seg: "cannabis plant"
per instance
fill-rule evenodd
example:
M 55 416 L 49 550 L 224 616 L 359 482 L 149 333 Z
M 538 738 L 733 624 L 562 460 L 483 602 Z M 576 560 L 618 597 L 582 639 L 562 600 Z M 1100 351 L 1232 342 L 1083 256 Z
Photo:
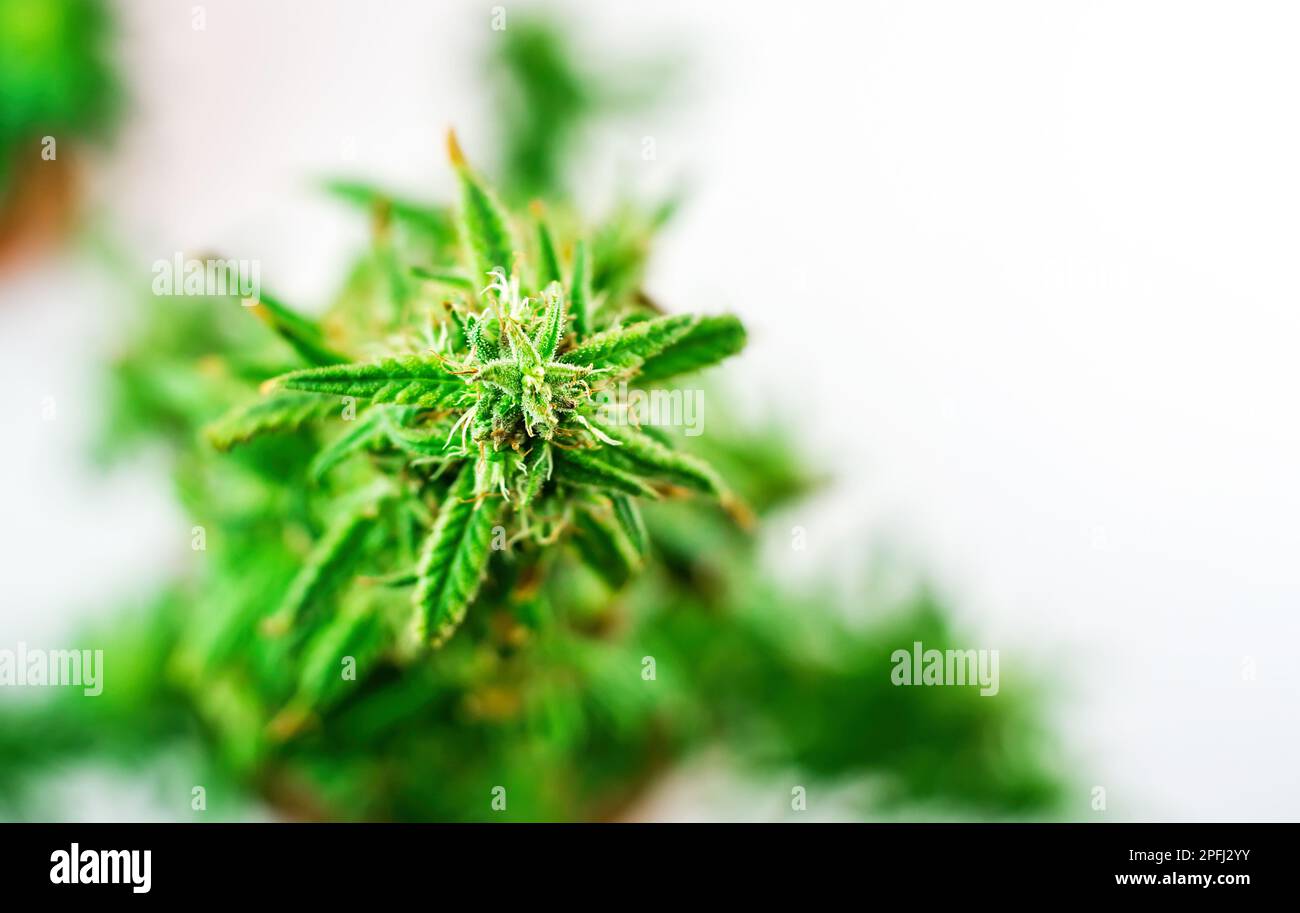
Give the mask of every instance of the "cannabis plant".
M 587 47 L 577 48 L 572 25 L 512 10 L 508 28 L 496 33 L 493 49 L 484 62 L 483 72 L 493 97 L 502 187 L 507 200 L 556 199 L 569 196 L 571 179 L 581 151 L 590 152 L 593 125 L 660 107 L 680 83 L 684 62 L 661 57 L 637 59 L 622 55 L 614 60 Z
M 745 344 L 735 317 L 664 314 L 642 290 L 647 258 L 670 207 L 623 203 L 606 219 L 586 223 L 561 201 L 570 153 L 538 172 L 502 153 L 507 201 L 531 187 L 551 205 L 505 207 L 452 144 L 458 206 L 397 198 L 362 181 L 333 182 L 331 191 L 366 211 L 375 230 L 337 295 L 317 317 L 296 312 L 264 290 L 249 299 L 145 296 L 109 374 L 102 456 L 119 460 L 142 448 L 162 458 L 187 521 L 190 562 L 85 642 L 103 647 L 110 683 L 96 700 L 59 694 L 42 706 L 0 708 L 0 808 L 48 818 L 38 774 L 81 758 L 158 771 L 163 806 L 200 819 L 240 816 L 251 798 L 291 818 L 366 820 L 585 820 L 648 814 L 637 802 L 684 761 L 715 751 L 787 800 L 794 784 L 810 786 L 810 809 L 821 807 L 819 785 L 838 788 L 846 814 L 873 814 L 898 804 L 1003 816 L 1042 813 L 1057 793 L 1035 705 L 1008 688 L 994 702 L 962 688 L 895 689 L 888 678 L 890 652 L 915 641 L 957 645 L 946 607 L 926 591 L 898 600 L 867 591 L 855 597 L 873 622 L 848 622 L 844 596 L 775 582 L 756 535 L 822 484 L 782 416 L 754 426 L 732 411 L 714 366 Z M 704 435 L 636 421 L 624 392 L 667 383 L 705 390 L 710 407 Z M 558 27 L 539 27 L 513 49 L 527 73 L 580 73 Z M 538 102 L 566 96 L 543 76 L 518 84 Z M 204 811 L 190 800 L 196 784 L 207 789 Z
M 263 395 L 218 421 L 208 432 L 213 444 L 224 449 L 270 432 L 297 432 L 309 423 L 339 416 L 348 419 L 316 453 L 309 468 L 310 482 L 332 487 L 331 520 L 279 610 L 267 619 L 268 630 L 284 634 L 325 593 L 347 585 L 360 573 L 412 588 L 410 620 L 362 611 L 351 622 L 376 633 L 348 636 L 397 643 L 399 626 L 428 646 L 439 647 L 455 633 L 477 595 L 495 551 L 524 586 L 534 588 L 548 567 L 548 550 L 572 541 L 584 563 L 610 581 L 622 583 L 643 561 L 647 544 L 639 502 L 695 493 L 712 498 L 739 517 L 744 510 L 714 469 L 698 457 L 677 450 L 667 435 L 637 424 L 637 415 L 616 394 L 630 383 L 660 382 L 714 363 L 740 350 L 746 334 L 734 316 L 657 315 L 593 279 L 591 255 L 583 238 L 562 246 L 541 214 L 520 218 L 508 213 L 466 162 L 453 135 L 448 144 L 462 193 L 456 223 L 461 257 L 414 273 L 441 291 L 437 304 L 413 302 L 376 338 L 348 338 L 346 356 L 314 324 L 270 299 L 249 302 L 311 367 L 270 378 Z M 415 562 L 397 543 L 423 539 Z

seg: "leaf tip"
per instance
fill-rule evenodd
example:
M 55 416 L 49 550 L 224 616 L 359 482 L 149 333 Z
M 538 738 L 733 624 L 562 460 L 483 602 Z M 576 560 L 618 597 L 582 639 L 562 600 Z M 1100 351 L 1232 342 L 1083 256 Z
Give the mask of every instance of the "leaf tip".
M 315 716 L 309 708 L 297 703 L 292 703 L 284 708 L 271 720 L 267 724 L 267 732 L 274 739 L 281 742 L 286 741 L 301 733 L 315 722 Z
M 467 167 L 467 162 L 459 142 L 454 128 L 449 128 L 446 135 L 446 144 L 449 158 L 452 164 L 458 169 Z
M 757 519 L 752 509 L 736 495 L 730 492 L 723 492 L 718 499 L 723 510 L 743 532 L 753 532 L 757 524 Z
M 265 618 L 259 623 L 259 631 L 264 636 L 272 638 L 278 638 L 288 633 L 290 626 L 290 621 L 288 617 L 281 613 L 276 614 Z

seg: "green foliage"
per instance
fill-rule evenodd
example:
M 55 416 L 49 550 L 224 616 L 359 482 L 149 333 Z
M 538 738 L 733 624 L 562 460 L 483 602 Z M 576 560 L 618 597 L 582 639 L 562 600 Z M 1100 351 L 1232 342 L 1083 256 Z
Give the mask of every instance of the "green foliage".
M 443 308 L 424 311 L 424 328 L 397 324 L 378 339 L 352 339 L 349 348 L 374 351 L 396 338 L 398 350 L 363 362 L 334 363 L 318 326 L 263 295 L 260 305 L 273 329 L 304 359 L 316 365 L 267 380 L 272 393 L 216 422 L 208 437 L 223 449 L 267 431 L 298 431 L 308 421 L 326 417 L 350 397 L 368 404 L 311 458 L 307 476 L 318 483 L 357 455 L 375 454 L 369 474 L 388 480 L 416 511 L 435 517 L 415 570 L 413 626 L 422 641 L 440 647 L 461 624 L 489 567 L 493 527 L 521 553 L 515 560 L 538 563 L 544 550 L 574 532 L 588 543 L 580 551 L 607 581 L 622 586 L 639 563 L 644 544 L 629 497 L 657 499 L 675 485 L 731 503 L 732 496 L 708 464 L 605 413 L 603 393 L 614 381 L 635 381 L 643 361 L 663 354 L 701 324 L 690 315 L 646 317 L 630 299 L 621 313 L 613 301 L 604 314 L 609 327 L 586 335 L 566 320 L 573 291 L 561 282 L 556 246 L 548 228 L 539 229 L 535 250 L 518 250 L 509 226 L 513 221 L 493 192 L 469 167 L 453 135 L 448 145 L 462 191 L 455 223 L 463 258 L 454 268 L 488 283 L 480 292 L 447 283 Z M 355 563 L 359 518 L 330 528 L 304 564 L 274 621 L 288 626 L 321 586 L 338 586 L 338 565 Z M 605 290 L 592 289 L 581 242 L 573 274 L 581 303 Z M 396 563 L 380 570 L 386 576 L 410 571 Z M 602 495 L 619 495 L 619 511 Z M 700 359 L 687 357 L 681 363 L 698 366 Z M 387 407 L 406 407 L 398 416 Z
M 455 229 L 449 208 L 428 205 L 403 198 L 359 181 L 332 180 L 325 183 L 325 190 L 336 198 L 361 207 L 377 217 L 382 224 L 393 220 L 416 232 L 426 242 L 444 241 L 453 236 Z
M 537 238 L 538 264 L 536 282 L 537 287 L 544 288 L 552 282 L 558 282 L 562 279 L 560 262 L 551 230 L 543 218 L 539 215 L 537 221 Z
M 326 344 L 320 329 L 311 321 L 303 317 L 276 299 L 262 292 L 256 301 L 246 301 L 242 303 L 264 321 L 293 348 L 298 355 L 309 364 L 321 366 L 338 364 L 348 361 L 345 357 L 331 350 Z
M 638 368 L 644 359 L 660 353 L 686 333 L 697 319 L 689 316 L 675 315 L 640 321 L 626 327 L 611 329 L 596 335 L 576 347 L 566 355 L 566 360 L 575 364 L 598 366 L 615 369 Z
M 508 210 L 461 160 L 461 206 L 406 201 L 356 181 L 331 190 L 371 214 L 375 243 L 356 260 L 338 296 L 316 319 L 269 305 L 260 324 L 237 299 L 151 298 L 113 362 L 102 451 L 112 458 L 146 445 L 166 455 L 180 506 L 209 542 L 150 605 L 87 641 L 105 645 L 112 681 L 101 699 L 62 698 L 0 718 L 0 806 L 44 818 L 31 777 L 71 758 L 103 757 L 133 769 L 165 751 L 189 751 L 202 761 L 185 782 L 211 783 L 210 797 L 252 795 L 286 818 L 359 820 L 559 820 L 621 818 L 672 765 L 714 746 L 788 795 L 788 775 L 844 788 L 862 815 L 895 803 L 1002 816 L 1041 813 L 1057 791 L 1034 706 L 1005 689 L 994 702 L 962 688 L 898 689 L 889 684 L 889 652 L 918 638 L 937 648 L 963 643 L 932 596 L 895 601 L 870 592 L 849 607 L 874 621 L 848 624 L 840 597 L 772 584 L 756 537 L 737 517 L 776 518 L 818 485 L 785 421 L 742 427 L 711 378 L 708 433 L 693 438 L 629 424 L 608 399 L 618 384 L 659 384 L 739 352 L 745 332 L 735 317 L 664 316 L 639 290 L 652 236 L 670 212 L 621 205 L 608 220 L 586 226 L 561 204 L 523 216 Z M 599 95 L 550 28 L 529 33 L 516 17 L 502 37 L 536 107 L 500 106 L 508 200 L 563 197 L 562 174 L 586 123 Z M 508 810 L 490 808 L 491 788 L 506 785 Z M 642 679 L 644 657 L 656 659 L 657 679 Z
M 345 585 L 352 569 L 363 552 L 362 544 L 374 525 L 376 504 L 366 503 L 355 509 L 343 512 L 327 529 L 307 556 L 275 613 L 266 620 L 265 630 L 275 634 L 282 634 L 291 630 L 302 614 L 314 606 L 318 607 Z
M 368 399 L 376 403 L 412 404 L 429 410 L 452 405 L 463 394 L 463 385 L 437 356 L 404 355 L 384 358 L 372 363 L 358 363 L 302 370 L 283 375 L 274 380 L 274 384 L 292 390 L 332 395 L 331 404 L 338 404 L 338 398 L 347 396 Z
M 637 556 L 644 557 L 649 551 L 649 538 L 641 512 L 636 502 L 626 495 L 610 495 L 610 502 L 614 515 L 622 534 L 635 551 Z
M 572 278 L 570 288 L 571 310 L 575 333 L 584 336 L 590 332 L 593 324 L 591 293 L 592 280 L 590 266 L 590 259 L 587 243 L 580 239 L 576 244 Z
M 660 380 L 694 372 L 715 364 L 739 352 L 744 347 L 747 338 L 745 328 L 738 319 L 730 315 L 702 317 L 670 345 L 659 352 L 646 358 L 641 367 L 639 376 L 642 382 Z
M 502 180 L 511 200 L 524 201 L 538 197 L 553 198 L 566 196 L 568 170 L 581 161 L 579 154 L 593 120 L 644 113 L 665 100 L 679 84 L 683 62 L 661 58 L 637 59 L 578 48 L 573 29 L 562 23 L 511 9 L 508 28 L 493 33 L 494 43 L 485 71 L 494 95 L 500 144 Z
M 458 227 L 463 244 L 467 247 L 467 260 L 475 278 L 482 279 L 496 269 L 512 269 L 515 253 L 518 249 L 510 224 L 510 218 L 503 210 L 493 191 L 474 175 L 465 159 L 454 134 L 449 134 L 448 143 L 450 157 L 456 171 L 461 191 L 460 221 Z
M 234 409 L 206 429 L 208 440 L 219 450 L 225 451 L 240 443 L 244 443 L 261 434 L 273 432 L 294 432 L 308 422 L 325 417 L 340 409 L 335 402 L 312 394 L 285 392 L 276 392 L 256 399 Z
M 696 456 L 678 451 L 671 446 L 631 426 L 609 425 L 604 430 L 618 444 L 618 449 L 609 451 L 614 460 L 629 470 L 651 478 L 655 478 L 723 499 L 728 497 L 727 488 L 717 473 L 708 463 Z
M 417 637 L 439 647 L 456 631 L 479 589 L 492 551 L 492 533 L 499 510 L 495 505 L 483 506 L 475 499 L 475 472 L 467 463 L 445 497 L 436 522 L 425 543 L 416 573 L 418 582 L 414 594 Z

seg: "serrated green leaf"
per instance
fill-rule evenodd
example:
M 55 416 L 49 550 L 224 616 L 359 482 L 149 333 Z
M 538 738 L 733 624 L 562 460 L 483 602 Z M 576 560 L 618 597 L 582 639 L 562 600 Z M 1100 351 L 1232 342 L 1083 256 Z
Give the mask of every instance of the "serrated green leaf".
M 406 355 L 368 363 L 356 363 L 302 370 L 277 377 L 273 383 L 288 389 L 369 399 L 377 403 L 392 403 L 417 406 L 428 409 L 446 408 L 457 404 L 466 391 L 464 380 L 449 370 L 441 360 L 434 356 Z
M 386 434 L 387 427 L 381 407 L 376 406 L 366 410 L 352 421 L 344 423 L 348 426 L 345 431 L 322 448 L 313 459 L 308 471 L 311 479 L 316 482 L 321 481 L 330 470 L 353 454 Z
M 590 375 L 593 369 L 588 366 L 580 365 L 572 365 L 560 362 L 551 362 L 544 367 L 544 382 L 553 387 L 564 387 L 582 380 Z
M 541 323 L 537 329 L 533 341 L 534 347 L 540 360 L 546 363 L 552 359 L 563 336 L 565 323 L 565 301 L 562 289 L 557 282 L 546 287 L 544 294 L 546 304 Z
M 563 356 L 566 362 L 600 367 L 605 366 L 624 367 L 656 354 L 679 339 L 695 322 L 696 318 L 689 315 L 673 315 L 643 321 L 599 333 Z
M 307 393 L 278 391 L 264 396 L 232 410 L 205 429 L 205 437 L 216 449 L 224 451 L 264 433 L 296 431 L 309 421 L 326 417 L 342 410 L 339 401 Z
M 526 506 L 534 501 L 543 486 L 551 477 L 553 470 L 553 457 L 551 444 L 543 442 L 535 446 L 524 462 L 525 477 L 520 489 L 517 503 L 521 507 Z
M 274 613 L 265 622 L 265 631 L 274 634 L 286 632 L 300 621 L 304 613 L 336 592 L 351 579 L 352 573 L 362 555 L 362 544 L 375 523 L 376 506 L 372 501 L 338 515 L 308 554 Z
M 455 268 L 451 267 L 435 268 L 426 268 L 417 266 L 410 269 L 411 275 L 419 279 L 463 290 L 468 290 L 474 288 L 474 283 L 466 276 Z
M 521 372 L 529 374 L 536 370 L 544 369 L 543 361 L 532 341 L 514 321 L 507 321 L 506 326 L 506 334 L 514 360 Z
M 475 175 L 466 161 L 453 132 L 448 134 L 449 153 L 460 183 L 461 197 L 458 213 L 458 227 L 470 262 L 473 268 L 472 280 L 479 281 L 494 269 L 502 268 L 508 276 L 511 271 L 514 254 L 518 247 L 511 230 L 509 216 L 488 186 Z
M 645 359 L 637 374 L 637 380 L 642 382 L 655 381 L 703 369 L 740 352 L 746 344 L 747 336 L 744 325 L 733 315 L 703 316 L 683 334 L 659 352 Z
M 607 447 L 601 451 L 583 450 L 557 450 L 554 455 L 556 478 L 569 483 L 603 491 L 615 491 L 635 496 L 657 499 L 658 495 L 648 484 L 636 475 L 602 458 Z
M 599 452 L 613 464 L 648 477 L 661 479 L 720 498 L 728 497 L 728 492 L 718 473 L 705 461 L 695 456 L 674 450 L 663 442 L 630 425 L 616 424 L 601 424 L 600 429 L 610 437 L 619 442 L 619 446 L 607 446 Z
M 503 359 L 498 359 L 481 365 L 475 375 L 475 379 L 486 387 L 511 396 L 519 396 L 522 388 L 522 375 L 519 368 L 513 360 Z
M 417 632 L 421 639 L 436 647 L 442 645 L 457 629 L 478 592 L 491 555 L 492 528 L 497 522 L 502 502 L 492 498 L 475 499 L 475 467 L 467 463 L 444 499 L 432 530 L 426 540 L 417 569 L 419 580 L 413 595 Z
M 501 337 L 499 320 L 481 315 L 473 318 L 467 336 L 467 342 L 476 360 L 482 365 L 501 359 Z
M 344 610 L 313 635 L 304 647 L 294 704 L 305 710 L 320 710 L 334 703 L 366 678 L 369 668 L 382 649 L 384 628 L 381 618 L 369 606 Z M 344 677 L 344 662 L 351 661 L 354 677 Z
M 591 262 L 586 240 L 578 240 L 575 249 L 573 271 L 569 292 L 570 310 L 574 332 L 579 339 L 584 339 L 591 333 L 592 279 Z
M 649 545 L 649 537 L 644 521 L 637 503 L 629 497 L 621 494 L 615 494 L 610 496 L 615 518 L 638 554 L 643 557 L 647 554 Z
M 559 282 L 562 278 L 559 260 L 551 231 L 543 218 L 537 218 L 537 227 L 538 261 L 536 288 L 544 288 L 552 282 Z
M 351 427 L 324 447 L 313 460 L 308 471 L 313 481 L 319 482 L 331 469 L 353 454 L 381 442 L 425 462 L 454 459 L 445 449 L 451 423 L 446 421 L 437 423 L 430 428 L 417 430 L 407 427 L 421 411 L 419 407 L 384 405 L 373 405 L 350 423 Z
M 449 461 L 455 458 L 447 451 L 449 425 L 441 424 L 428 431 L 411 431 L 389 425 L 388 439 L 395 448 L 426 461 Z
M 595 571 L 614 589 L 622 588 L 640 568 L 642 561 L 637 549 L 616 517 L 612 505 L 606 503 L 594 506 L 582 506 L 574 514 L 574 542 L 584 562 Z
M 312 321 L 298 314 L 265 292 L 260 292 L 254 304 L 246 302 L 244 306 L 261 319 L 288 343 L 309 364 L 320 366 L 347 363 L 347 357 L 332 350 L 324 341 L 319 327 Z

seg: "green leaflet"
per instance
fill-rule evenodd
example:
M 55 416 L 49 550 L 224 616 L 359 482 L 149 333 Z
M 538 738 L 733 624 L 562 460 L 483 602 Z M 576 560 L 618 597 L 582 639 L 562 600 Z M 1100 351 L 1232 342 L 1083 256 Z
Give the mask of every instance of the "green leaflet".
M 309 477 L 318 484 L 330 470 L 355 452 L 365 447 L 373 441 L 385 434 L 387 428 L 386 419 L 381 407 L 373 407 L 364 412 L 353 421 L 348 423 L 349 428 L 319 451 L 309 466 Z
M 590 259 L 586 240 L 578 240 L 575 249 L 573 272 L 569 290 L 570 308 L 575 333 L 580 339 L 590 334 L 592 327 L 591 316 L 592 276 Z
M 619 207 L 616 213 L 595 232 L 591 242 L 592 276 L 593 287 L 602 290 L 606 303 L 618 301 L 635 290 L 640 283 L 650 249 L 651 236 L 672 213 L 672 200 L 650 212 L 629 202 Z
M 543 360 L 532 341 L 515 322 L 507 322 L 506 327 L 510 350 L 516 364 L 521 373 L 527 376 L 534 376 L 535 372 L 544 371 Z
M 656 381 L 699 370 L 717 363 L 741 351 L 747 342 L 746 330 L 738 318 L 731 315 L 703 316 L 681 336 L 661 351 L 646 358 L 637 375 L 638 382 Z
M 474 318 L 468 333 L 468 344 L 477 361 L 481 364 L 485 364 L 501 358 L 501 342 L 500 323 L 497 319 L 484 316 L 479 316 Z
M 310 552 L 293 580 L 276 610 L 265 622 L 265 630 L 274 634 L 286 632 L 311 608 L 342 588 L 350 579 L 363 550 L 362 544 L 373 526 L 377 509 L 376 503 L 372 501 L 339 515 L 330 525 Z
M 238 575 L 228 574 L 220 576 L 196 598 L 201 598 L 207 605 L 231 607 L 222 611 L 194 613 L 186 624 L 185 649 L 172 659 L 172 669 L 183 678 L 197 682 L 205 681 L 217 667 L 234 661 L 248 645 L 249 637 L 268 616 L 268 594 L 277 594 L 286 589 L 286 579 L 281 562 L 284 552 L 275 542 L 262 552 L 248 554 L 239 562 Z
M 450 423 L 440 422 L 429 428 L 411 429 L 407 427 L 419 413 L 419 407 L 383 405 L 376 405 L 368 409 L 352 423 L 351 427 L 324 447 L 313 460 L 309 468 L 309 476 L 318 484 L 329 471 L 352 455 L 378 442 L 383 442 L 402 452 L 425 461 L 446 461 L 452 458 L 445 450 Z
M 491 555 L 492 530 L 501 512 L 502 502 L 491 497 L 475 500 L 475 469 L 473 463 L 467 463 L 444 499 L 433 528 L 425 542 L 417 569 L 419 579 L 413 595 L 417 632 L 421 640 L 437 648 L 453 635 L 478 592 Z
M 419 279 L 463 290 L 471 290 L 475 284 L 466 276 L 453 267 L 448 267 L 429 269 L 417 266 L 410 269 L 411 275 Z
M 473 268 L 472 281 L 481 281 L 492 269 L 501 268 L 509 275 L 517 245 L 513 237 L 508 216 L 492 192 L 475 176 L 465 159 L 454 133 L 449 131 L 448 138 L 449 155 L 457 173 L 461 189 L 461 203 L 458 213 L 458 226 Z
M 449 211 L 444 207 L 419 203 L 404 199 L 367 184 L 353 181 L 334 180 L 326 183 L 326 190 L 336 197 L 356 205 L 362 206 L 373 213 L 377 211 L 391 215 L 395 220 L 411 227 L 443 243 L 449 243 L 455 236 Z
M 433 356 L 405 355 L 368 363 L 356 363 L 303 370 L 280 376 L 273 382 L 287 389 L 367 398 L 377 403 L 409 404 L 429 409 L 452 407 L 465 393 L 465 381 L 450 372 L 440 359 Z
M 559 282 L 562 278 L 561 269 L 552 234 L 545 220 L 539 217 L 537 221 L 537 243 L 538 249 L 537 288 L 544 288 L 552 282 Z
M 489 390 L 495 390 L 514 397 L 521 395 L 522 385 L 522 373 L 514 361 L 506 359 L 498 359 L 482 365 L 475 374 L 475 379 Z
M 541 323 L 536 332 L 533 343 L 539 357 L 543 361 L 550 361 L 554 356 L 564 332 L 565 316 L 565 302 L 562 289 L 558 282 L 547 286 L 544 293 L 546 304 Z
M 649 536 L 639 508 L 634 500 L 624 495 L 616 494 L 610 496 L 615 518 L 635 550 L 637 554 L 643 557 L 647 554 L 649 546 Z
M 659 495 L 648 484 L 632 473 L 602 458 L 610 448 L 603 448 L 599 451 L 583 450 L 561 450 L 555 452 L 555 477 L 569 483 L 599 490 L 611 490 L 635 496 L 657 499 Z
M 434 426 L 430 431 L 412 431 L 400 428 L 389 421 L 387 431 L 388 441 L 396 448 L 412 456 L 428 461 L 449 462 L 452 458 L 447 451 L 448 425 L 444 423 Z
M 388 305 L 384 310 L 390 314 L 406 313 L 413 295 L 413 286 L 409 269 L 403 263 L 399 252 L 393 241 L 391 233 L 384 232 L 379 234 L 374 241 L 372 255 L 377 266 L 386 280 L 390 292 Z
M 622 588 L 641 567 L 641 556 L 622 525 L 617 519 L 612 505 L 606 503 L 578 508 L 574 518 L 575 533 L 574 543 L 585 563 L 594 570 L 614 589 Z
M 306 423 L 341 411 L 343 405 L 338 401 L 307 393 L 278 391 L 258 398 L 227 413 L 204 430 L 205 437 L 217 449 L 224 452 L 263 433 L 296 431 Z
M 358 578 L 363 582 L 372 586 L 398 589 L 413 586 L 417 583 L 419 578 L 414 571 L 400 571 L 377 577 L 370 577 Z
M 331 705 L 366 678 L 370 667 L 382 649 L 385 631 L 382 620 L 371 607 L 347 608 L 313 635 L 304 647 L 294 704 L 304 710 L 318 710 Z M 353 676 L 345 677 L 345 662 L 351 664 Z
M 728 490 L 715 470 L 700 458 L 674 450 L 663 442 L 630 425 L 600 425 L 601 430 L 621 445 L 614 447 L 609 445 L 600 451 L 616 465 L 652 478 L 660 478 L 722 499 L 729 497 Z
M 660 352 L 684 335 L 697 319 L 689 315 L 673 315 L 643 321 L 619 328 L 607 330 L 592 337 L 586 342 L 566 354 L 563 359 L 569 363 L 590 365 L 595 367 L 606 366 L 626 367 Z
M 325 344 L 319 328 L 315 323 L 303 317 L 262 291 L 253 305 L 244 305 L 256 316 L 265 322 L 293 348 L 307 363 L 318 366 L 346 363 L 347 357 L 335 352 Z
M 543 443 L 536 446 L 525 462 L 526 477 L 523 483 L 519 488 L 518 507 L 524 507 L 533 502 L 544 484 L 550 479 L 554 468 L 552 449 L 550 443 Z
M 582 380 L 592 373 L 592 369 L 588 366 L 572 365 L 561 362 L 551 362 L 544 368 L 544 380 L 546 384 L 556 387 L 562 387 Z
M 470 430 L 474 439 L 478 440 L 491 434 L 496 422 L 498 409 L 510 407 L 502 405 L 507 394 L 499 386 L 484 385 L 480 392 L 475 408 L 474 419 Z

